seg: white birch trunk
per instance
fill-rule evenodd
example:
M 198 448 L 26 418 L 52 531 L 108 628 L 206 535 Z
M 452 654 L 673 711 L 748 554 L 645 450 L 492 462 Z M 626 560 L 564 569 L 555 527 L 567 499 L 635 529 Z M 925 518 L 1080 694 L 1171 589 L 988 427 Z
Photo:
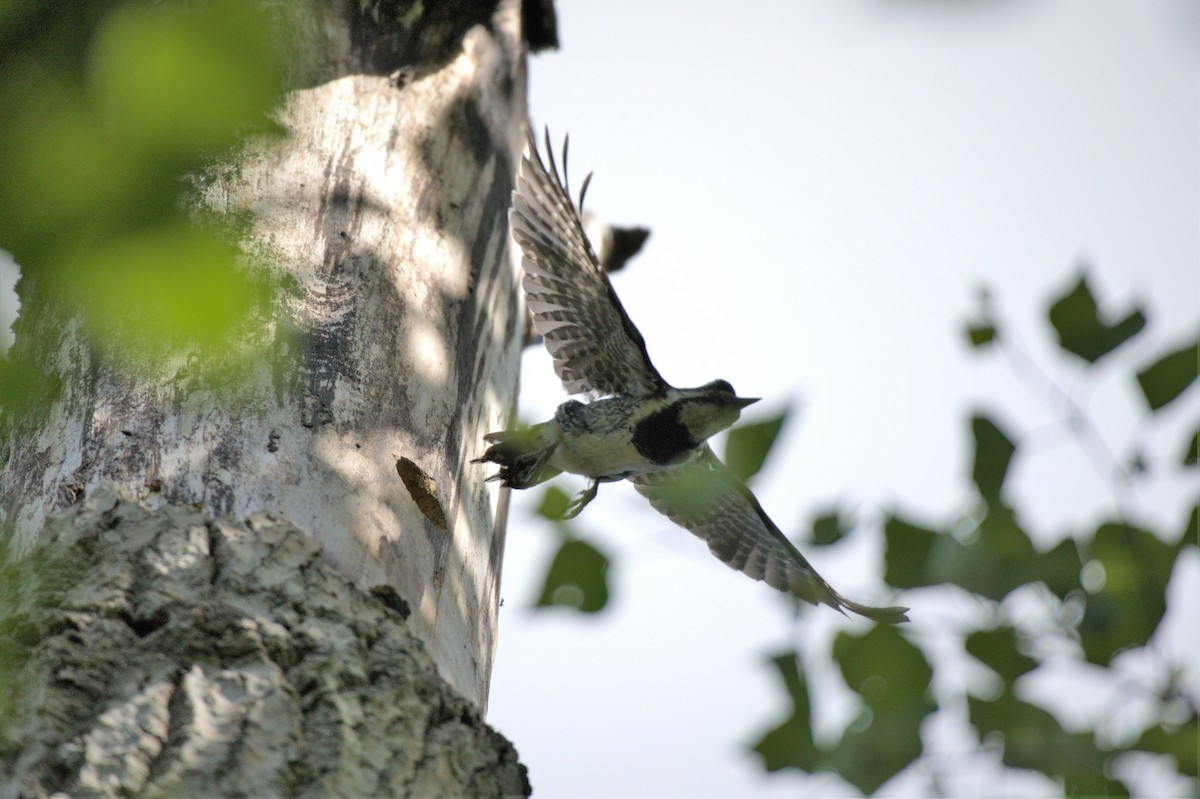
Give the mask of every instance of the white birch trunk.
M 471 460 L 482 452 L 482 433 L 505 427 L 514 406 L 525 316 L 505 217 L 526 123 L 524 46 L 518 2 L 504 0 L 489 22 L 442 43 L 455 19 L 397 29 L 395 19 L 376 23 L 355 3 L 333 2 L 317 26 L 324 50 L 313 55 L 317 79 L 290 93 L 279 117 L 289 136 L 250 144 L 236 161 L 214 169 L 202 179 L 198 197 L 209 212 L 252 221 L 242 245 L 278 279 L 281 317 L 258 333 L 275 341 L 275 354 L 243 374 L 236 394 L 189 377 L 185 355 L 168 376 L 126 373 L 93 356 L 79 322 L 39 302 L 36 281 L 22 283 L 22 321 L 14 349 L 60 380 L 62 389 L 48 406 L 8 431 L 0 480 L 0 518 L 11 570 L 20 571 L 23 558 L 58 539 L 42 526 L 106 485 L 163 513 L 203 512 L 210 532 L 252 517 L 294 525 L 318 541 L 324 561 L 360 590 L 386 585 L 390 604 L 412 610 L 406 625 L 427 647 L 442 678 L 483 712 L 494 651 L 505 500 Z M 380 740 L 378 756 L 386 761 L 390 747 Z M 299 348 L 283 331 L 299 331 Z

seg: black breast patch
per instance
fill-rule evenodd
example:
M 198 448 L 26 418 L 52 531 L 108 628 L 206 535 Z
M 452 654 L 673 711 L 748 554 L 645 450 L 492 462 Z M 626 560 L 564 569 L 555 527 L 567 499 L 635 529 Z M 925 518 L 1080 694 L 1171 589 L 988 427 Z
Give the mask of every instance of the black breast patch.
M 632 442 L 635 448 L 641 455 L 658 464 L 667 464 L 677 459 L 696 445 L 691 439 L 686 428 L 679 419 L 679 405 L 675 404 L 664 408 L 646 417 L 633 428 Z

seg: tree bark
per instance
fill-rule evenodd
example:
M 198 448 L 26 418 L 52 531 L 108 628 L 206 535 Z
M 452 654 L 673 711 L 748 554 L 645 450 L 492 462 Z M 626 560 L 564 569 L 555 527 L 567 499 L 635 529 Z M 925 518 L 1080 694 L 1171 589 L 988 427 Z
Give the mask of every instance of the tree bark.
M 388 760 L 413 765 L 396 742 L 395 708 L 425 701 L 424 719 L 449 714 L 471 728 L 485 706 L 494 646 L 506 500 L 469 461 L 481 452 L 482 431 L 506 427 L 515 401 L 524 314 L 505 216 L 527 121 L 520 3 L 362 3 L 343 0 L 283 21 L 287 34 L 306 40 L 306 59 L 278 117 L 287 137 L 257 140 L 195 181 L 199 209 L 241 226 L 243 249 L 274 278 L 278 315 L 251 335 L 274 350 L 237 377 L 236 389 L 194 377 L 182 352 L 171 369 L 123 370 L 95 354 L 81 325 L 61 308 L 40 301 L 37 279 L 23 279 L 14 355 L 55 376 L 62 389 L 42 409 L 4 427 L 0 512 L 9 574 L 24 576 L 42 559 L 59 557 L 64 524 L 85 541 L 93 565 L 124 558 L 130 573 L 160 570 L 138 590 L 157 595 L 195 577 L 184 562 L 210 576 L 232 568 L 258 592 L 278 590 L 290 563 L 298 582 L 334 580 L 310 561 L 315 551 L 358 592 L 333 610 L 348 647 L 374 654 L 387 626 L 414 632 L 386 645 L 416 659 L 426 647 L 439 675 L 476 709 L 431 694 L 429 677 L 393 693 L 375 694 L 375 682 L 394 673 L 392 665 L 357 666 L 340 644 L 316 645 L 299 619 L 326 610 L 324 600 L 292 592 L 256 616 L 221 579 L 165 602 L 165 617 L 129 592 L 113 604 L 51 600 L 39 624 L 21 622 L 35 613 L 10 596 L 2 610 L 24 607 L 4 629 L 36 653 L 23 678 L 51 681 L 24 693 L 12 730 L 30 724 L 61 728 L 67 737 L 26 750 L 10 730 L 0 756 L 0 772 L 73 776 L 36 785 L 83 786 L 93 768 L 95 791 L 186 791 L 191 782 L 152 781 L 193 768 L 189 746 L 224 740 L 230 750 L 209 764 L 209 774 L 224 773 L 224 763 L 271 749 L 270 776 L 242 786 L 250 794 L 300 795 L 321 745 L 345 753 L 349 734 L 373 763 L 379 793 L 476 793 L 474 782 L 422 783 L 419 773 L 470 774 L 428 749 L 397 783 Z M 64 646 L 82 674 L 76 686 L 90 703 L 91 731 L 67 724 L 48 694 L 57 678 L 36 663 Z M 132 677 L 117 679 L 99 645 L 110 638 L 134 648 L 184 626 L 190 617 L 204 641 L 161 647 Z M 141 760 L 93 743 L 142 730 Z M 412 610 L 403 626 L 369 603 L 368 589 L 380 586 L 388 605 Z M 401 733 L 456 741 L 442 724 L 407 722 Z M 251 567 L 279 547 L 293 553 L 266 575 Z M 333 671 L 295 671 L 296 658 L 333 658 Z M 118 534 L 140 512 L 111 498 L 113 490 L 156 512 Z M 231 651 L 254 661 L 250 674 L 230 665 Z M 334 793 L 375 793 L 351 779 Z M 315 694 L 331 698 L 314 716 L 306 704 Z M 239 547 L 255 549 L 236 565 L 225 558 Z M 191 554 L 172 558 L 156 554 L 162 545 Z M 502 792 L 529 791 L 511 778 Z M 357 678 L 352 701 L 340 692 Z M 294 683 L 300 673 L 322 686 Z M 296 528 L 317 544 L 298 543 Z M 491 762 L 508 763 L 502 746 Z M 146 545 L 133 551 L 125 534 Z
M 448 688 L 406 621 L 407 609 L 391 590 L 363 593 L 322 561 L 317 541 L 274 514 L 255 514 L 246 521 L 213 520 L 199 511 L 175 506 L 155 511 L 120 497 L 111 485 L 92 492 L 82 504 L 56 517 L 42 532 L 31 569 L 6 563 L 1 593 L 8 612 L 0 628 L 7 653 L 27 642 L 32 651 L 19 679 L 0 687 L 0 714 L 11 719 L 0 752 L 0 796 L 497 796 L 530 794 L 527 776 L 510 744 L 481 720 L 479 708 Z

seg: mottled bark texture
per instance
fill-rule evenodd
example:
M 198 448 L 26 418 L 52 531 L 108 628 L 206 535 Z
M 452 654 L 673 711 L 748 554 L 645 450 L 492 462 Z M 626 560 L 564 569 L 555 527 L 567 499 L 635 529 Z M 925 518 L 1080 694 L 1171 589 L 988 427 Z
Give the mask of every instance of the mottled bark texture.
M 160 795 L 481 795 L 528 791 L 508 745 L 481 725 L 494 650 L 505 499 L 470 460 L 482 452 L 482 433 L 507 426 L 515 400 L 524 317 L 506 214 L 527 118 L 521 5 L 515 0 L 437 3 L 330 0 L 325 5 L 270 3 L 303 62 L 291 66 L 293 88 L 276 117 L 288 135 L 254 142 L 195 180 L 194 201 L 204 217 L 225 221 L 275 294 L 272 317 L 246 335 L 271 356 L 248 363 L 234 352 L 224 369 L 241 371 L 233 384 L 201 378 L 185 351 L 147 369 L 128 370 L 99 355 L 80 324 L 26 274 L 13 357 L 50 376 L 59 388 L 40 407 L 0 427 L 0 543 L 8 569 L 4 589 L 51 591 L 45 609 L 21 599 L 6 629 L 35 653 L 19 680 L 19 722 L 1 737 L 0 782 L 11 791 Z M 2 650 L 0 675 L 22 664 L 12 650 Z M 156 513 L 108 501 L 113 490 Z
M 444 677 L 468 698 L 485 707 L 493 652 L 505 510 L 498 493 L 471 459 L 481 453 L 482 433 L 505 427 L 515 401 L 524 312 L 505 218 L 527 118 L 520 4 L 509 0 L 499 4 L 333 3 L 295 21 L 306 62 L 292 70 L 297 84 L 277 116 L 287 137 L 252 141 L 233 158 L 197 178 L 194 197 L 206 216 L 226 221 L 275 289 L 274 316 L 249 335 L 271 355 L 250 363 L 231 356 L 237 389 L 199 378 L 185 351 L 167 365 L 132 373 L 99 356 L 69 312 L 41 299 L 36 275 L 24 279 L 14 356 L 56 379 L 62 388 L 46 406 L 5 430 L 0 483 L 0 527 L 15 555 L 29 551 L 48 515 L 77 501 L 108 481 L 150 504 L 197 505 L 214 517 L 242 519 L 261 511 L 278 512 L 318 539 L 329 562 L 361 588 L 388 584 L 414 609 L 413 628 L 427 644 Z M 401 458 L 414 466 L 427 490 L 415 498 L 396 470 Z
M 407 622 L 408 608 L 393 592 L 363 593 L 321 560 L 319 544 L 281 517 L 257 513 L 244 522 L 214 520 L 195 510 L 171 507 L 152 512 L 104 487 L 48 525 L 29 559 L 4 565 L 0 594 L 12 612 L 0 626 L 0 646 L 10 656 L 29 657 L 17 681 L 0 687 L 0 709 L 10 722 L 7 739 L 0 743 L 0 796 L 252 796 L 257 797 L 496 796 L 529 794 L 528 781 L 511 745 L 483 722 L 478 708 L 448 687 Z

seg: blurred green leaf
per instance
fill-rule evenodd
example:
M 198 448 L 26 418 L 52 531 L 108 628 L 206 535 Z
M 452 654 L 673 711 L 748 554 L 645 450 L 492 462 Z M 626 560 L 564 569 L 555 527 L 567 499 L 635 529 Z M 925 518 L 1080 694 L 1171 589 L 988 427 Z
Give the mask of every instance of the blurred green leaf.
M 949 541 L 953 546 L 961 548 L 960 544 L 945 533 L 921 526 L 890 514 L 885 520 L 884 531 L 886 546 L 884 580 L 891 586 L 902 589 L 923 587 L 937 581 L 931 561 L 933 552 L 943 540 Z
M 1006 568 L 1019 569 L 1023 574 L 1027 571 L 1030 561 L 1037 556 L 1030 537 L 1018 520 L 1012 508 L 1003 504 L 994 504 L 988 506 L 983 516 L 979 520 L 976 530 L 977 536 L 970 546 L 983 550 L 988 555 L 1005 564 Z
M 973 537 L 965 543 L 950 533 L 925 528 L 896 516 L 889 516 L 883 525 L 886 544 L 885 581 L 896 588 L 913 588 L 944 583 L 950 583 L 998 602 L 1016 588 L 1030 582 L 1043 582 L 1060 598 L 1077 588 L 1080 563 L 1074 542 L 1066 539 L 1048 552 L 1039 553 L 1011 510 L 1003 505 L 988 506 L 986 513 L 979 521 Z
M 1033 545 L 1030 535 L 1023 527 L 1012 508 L 999 503 L 988 507 L 977 527 L 978 538 L 967 548 L 978 551 L 978 555 L 971 561 L 974 573 L 966 577 L 977 585 L 991 587 L 990 593 L 963 583 L 964 587 L 995 599 L 1002 598 L 1016 588 L 1029 583 L 1042 582 L 1060 599 L 1079 588 L 1079 576 L 1082 563 L 1074 539 L 1065 539 L 1049 551 L 1039 552 Z
M 796 768 L 808 773 L 816 770 L 821 762 L 821 754 L 816 748 L 811 730 L 811 706 L 805 680 L 796 653 L 787 651 L 771 660 L 784 682 L 786 692 L 791 701 L 792 709 L 787 719 L 781 724 L 765 733 L 752 749 L 762 757 L 764 768 L 768 771 L 776 771 L 785 768 Z
M 727 467 L 743 481 L 748 480 L 761 469 L 790 411 L 786 408 L 781 413 L 765 420 L 737 425 L 730 430 L 726 440 L 723 460 Z
M 875 625 L 861 635 L 855 635 L 842 631 L 834 640 L 832 654 L 848 686 L 862 697 L 866 705 L 876 711 L 920 712 L 922 716 L 934 707 L 927 690 L 933 673 L 921 650 L 908 641 L 893 625 Z
M 0 159 L 0 222 L 0 243 L 25 270 L 47 270 L 62 263 L 62 244 L 97 238 L 116 230 L 127 230 L 147 219 L 157 220 L 178 214 L 176 176 L 142 162 L 112 142 L 100 131 L 75 90 L 55 84 L 33 65 L 21 65 L 29 72 L 0 80 L 0 147 L 7 155 Z M 27 93 L 32 93 L 37 102 L 29 102 Z
M 911 588 L 948 582 L 997 601 L 1001 600 L 1016 584 L 1015 575 L 1002 572 L 1002 562 L 977 541 L 969 545 L 963 543 L 951 534 L 932 532 L 897 520 L 889 520 L 885 525 L 885 537 L 887 544 L 887 563 L 885 578 L 889 584 L 899 588 Z M 892 567 L 903 562 L 903 570 Z M 907 548 L 908 552 L 904 555 L 898 554 Z
M 92 2 L 41 8 L 7 54 L 0 81 L 0 197 L 0 245 L 9 250 L 46 301 L 73 303 L 109 356 L 130 355 L 129 363 L 152 364 L 143 356 L 186 345 L 203 349 L 197 362 L 201 371 L 224 369 L 230 383 L 244 370 L 231 366 L 230 333 L 246 333 L 245 323 L 259 321 L 269 299 L 261 279 L 252 279 L 240 253 L 191 215 L 181 197 L 184 174 L 252 132 L 275 129 L 266 116 L 281 97 L 282 61 L 275 48 L 276 26 L 260 4 L 221 0 L 182 3 Z
M 60 389 L 60 382 L 57 377 L 45 374 L 22 361 L 13 361 L 0 355 L 0 409 L 18 416 L 36 408 L 46 408 L 57 396 Z
M 43 9 L 34 25 L 15 41 L 16 51 L 0 75 L 0 187 L 0 242 L 27 271 L 49 269 L 66 263 L 58 246 L 65 242 L 83 243 L 185 216 L 178 202 L 181 174 L 251 132 L 276 129 L 266 115 L 281 98 L 282 57 L 275 49 L 274 22 L 259 4 L 224 0 L 191 3 L 89 2 Z M 86 74 L 74 62 L 89 63 Z
M 1178 552 L 1188 545 L 1200 545 L 1200 502 L 1197 502 L 1192 508 L 1183 530 L 1176 540 L 1175 552 L 1178 556 Z
M 660 475 L 655 491 L 656 498 L 655 505 L 671 509 L 672 513 L 683 517 L 712 512 L 714 497 L 718 497 L 728 490 L 744 490 L 727 470 L 711 468 L 668 470 Z
M 964 328 L 966 336 L 971 347 L 978 349 L 988 345 L 996 339 L 998 335 L 990 290 L 985 284 L 977 288 L 976 294 L 977 308 L 973 319 L 967 322 Z
M 1157 410 L 1165 406 L 1185 391 L 1197 378 L 1200 367 L 1200 339 L 1164 355 L 1137 374 L 1137 380 L 1148 405 L 1151 410 Z
M 264 128 L 266 113 L 280 98 L 282 85 L 279 58 L 273 48 L 271 30 L 273 23 L 257 4 L 231 0 L 211 0 L 207 2 L 161 6 L 138 3 L 122 4 L 106 17 L 96 32 L 91 55 L 91 95 L 104 125 L 115 140 L 159 158 L 188 161 L 198 154 L 213 154 L 231 145 L 250 128 Z
M 810 540 L 813 545 L 824 546 L 834 544 L 843 538 L 852 528 L 852 523 L 847 514 L 839 508 L 833 508 L 817 516 L 812 523 Z
M 786 653 L 772 660 L 784 681 L 793 708 L 786 721 L 766 733 L 752 748 L 761 755 L 767 771 L 793 767 L 809 773 L 821 769 L 831 769 L 868 794 L 899 772 L 920 754 L 920 722 L 934 708 L 927 691 L 931 670 L 921 653 L 890 627 L 876 627 L 862 637 L 840 634 L 833 650 L 848 684 L 861 694 L 865 707 L 862 715 L 835 746 L 827 750 L 816 748 L 811 730 L 811 705 L 806 683 L 795 653 Z
M 1049 321 L 1057 333 L 1060 347 L 1092 363 L 1121 345 L 1143 329 L 1147 320 L 1141 310 L 1136 308 L 1130 311 L 1116 323 L 1110 325 L 1100 318 L 1096 301 L 1089 287 L 1086 274 L 1082 274 L 1076 284 L 1053 302 L 1048 313 Z
M 237 325 L 245 321 L 257 298 L 239 261 L 241 252 L 208 231 L 183 223 L 171 223 L 114 238 L 77 250 L 57 276 L 63 292 L 73 297 L 86 315 L 94 333 L 115 343 L 149 349 L 188 344 L 211 347 L 223 344 Z
M 999 675 L 1007 688 L 1012 686 L 1017 678 L 1037 667 L 1038 662 L 1018 651 L 1016 631 L 1011 627 L 1004 626 L 990 631 L 976 631 L 967 636 L 964 643 L 967 652 Z
M 865 794 L 870 795 L 921 755 L 921 741 L 919 730 L 921 716 L 911 713 L 877 713 L 865 708 L 835 748 L 829 751 L 822 765 L 835 771 Z
M 565 606 L 587 613 L 594 613 L 603 609 L 608 601 L 607 574 L 609 559 L 592 545 L 581 540 L 575 539 L 564 542 L 553 557 L 540 595 L 536 603 L 537 607 Z
M 1122 649 L 1146 645 L 1167 611 L 1165 593 L 1178 552 L 1194 545 L 1200 524 L 1200 505 L 1192 511 L 1185 534 L 1164 541 L 1149 531 L 1118 524 L 1102 525 L 1092 538 L 1063 537 L 1047 550 L 1036 548 L 1022 512 L 1001 499 L 1017 446 L 993 420 L 978 414 L 972 420 L 975 455 L 972 478 L 981 498 L 944 529 L 917 524 L 897 514 L 885 519 L 887 583 L 900 588 L 951 584 L 996 602 L 1029 583 L 1041 583 L 1066 603 L 1057 609 L 1059 623 L 1076 624 L 1082 648 L 1089 663 L 1105 665 Z M 1009 767 L 1034 769 L 1062 782 L 1066 796 L 1128 795 L 1128 790 L 1111 776 L 1112 758 L 1136 747 L 1099 748 L 1092 728 L 1080 733 L 1065 732 L 1051 713 L 1016 697 L 1011 686 L 1041 663 L 1026 651 L 1024 635 L 1053 635 L 1024 623 L 1005 603 L 994 608 L 1001 627 L 968 634 L 962 647 L 1001 678 L 1007 688 L 995 702 L 967 696 L 971 721 L 984 737 L 1003 743 L 1003 760 Z M 920 723 L 933 703 L 919 685 L 890 683 L 890 674 L 916 675 L 928 682 L 929 664 L 908 662 L 903 651 L 892 651 L 882 644 L 854 648 L 843 634 L 834 641 L 833 654 L 851 686 L 861 694 L 865 708 L 834 748 L 817 750 L 817 757 L 796 758 L 806 770 L 833 768 L 866 793 L 874 791 L 920 754 Z M 1093 362 L 1143 329 L 1146 319 L 1140 308 L 1128 308 L 1120 322 L 1101 317 L 1084 278 L 1052 306 L 1051 317 L 1065 349 Z M 1179 351 L 1160 360 L 1138 375 L 1150 407 L 1163 407 L 1195 382 L 1197 349 L 1189 345 L 1187 374 Z M 1174 755 L 1183 774 L 1196 773 L 1196 718 L 1183 725 L 1165 709 L 1136 748 Z M 985 313 L 970 321 L 967 332 L 973 346 L 984 346 L 998 334 L 992 315 Z M 813 522 L 814 538 L 840 536 L 841 518 L 829 512 Z M 811 741 L 811 732 L 792 719 L 797 739 Z M 1188 461 L 1197 462 L 1197 445 L 1190 442 Z M 1081 589 L 1085 570 L 1091 595 Z M 1124 680 L 1110 669 L 1106 676 Z
M 971 417 L 971 426 L 975 449 L 972 473 L 972 478 L 982 497 L 990 504 L 998 502 L 1005 477 L 1016 447 L 994 422 L 979 413 Z
M 859 694 L 865 706 L 865 712 L 830 753 L 828 764 L 846 779 L 868 795 L 917 758 L 921 752 L 920 729 L 922 721 L 935 707 L 929 692 L 932 670 L 922 653 L 891 626 L 878 625 L 859 637 L 843 632 L 835 639 L 832 653 L 848 686 Z
M 1189 443 L 1181 460 L 1182 465 L 1189 466 L 1194 466 L 1200 463 L 1200 425 L 1193 432 L 1190 437 Z
M 1105 578 L 1103 588 L 1097 593 L 1088 596 L 1085 611 L 1079 627 L 1082 648 L 1089 662 L 1107 665 L 1116 653 L 1126 648 L 1144 645 L 1156 629 L 1166 610 L 1166 590 L 1178 548 L 1165 543 L 1148 531 L 1119 523 L 1105 523 L 1098 528 L 1089 547 L 1089 556 L 1103 565 Z
M 1028 582 L 1042 582 L 1058 598 L 1065 599 L 1068 594 L 1080 588 L 1080 573 L 1082 562 L 1077 543 L 1073 538 L 1065 538 L 1049 551 L 1037 554 L 1029 564 L 1026 574 Z
M 968 324 L 965 330 L 970 345 L 975 348 L 980 348 L 992 342 L 996 337 L 996 330 L 993 325 L 986 323 L 979 324 Z
M 1170 731 L 1160 726 L 1152 727 L 1143 732 L 1133 749 L 1170 755 L 1174 757 L 1180 772 L 1196 779 L 1198 765 L 1197 760 L 1200 753 L 1200 720 L 1194 713 L 1181 724 L 1173 726 Z
M 543 492 L 536 513 L 542 517 L 555 522 L 562 521 L 570 503 L 570 497 L 555 485 L 548 485 Z
M 1116 796 L 1129 795 L 1123 785 L 1104 776 L 1108 754 L 1097 749 L 1090 733 L 1066 733 L 1051 714 L 1040 708 L 1017 699 L 1010 691 L 994 702 L 968 696 L 968 704 L 971 723 L 979 730 L 981 739 L 996 737 L 1003 741 L 1003 762 L 1011 767 L 1031 769 L 1064 781 L 1066 796 Z

